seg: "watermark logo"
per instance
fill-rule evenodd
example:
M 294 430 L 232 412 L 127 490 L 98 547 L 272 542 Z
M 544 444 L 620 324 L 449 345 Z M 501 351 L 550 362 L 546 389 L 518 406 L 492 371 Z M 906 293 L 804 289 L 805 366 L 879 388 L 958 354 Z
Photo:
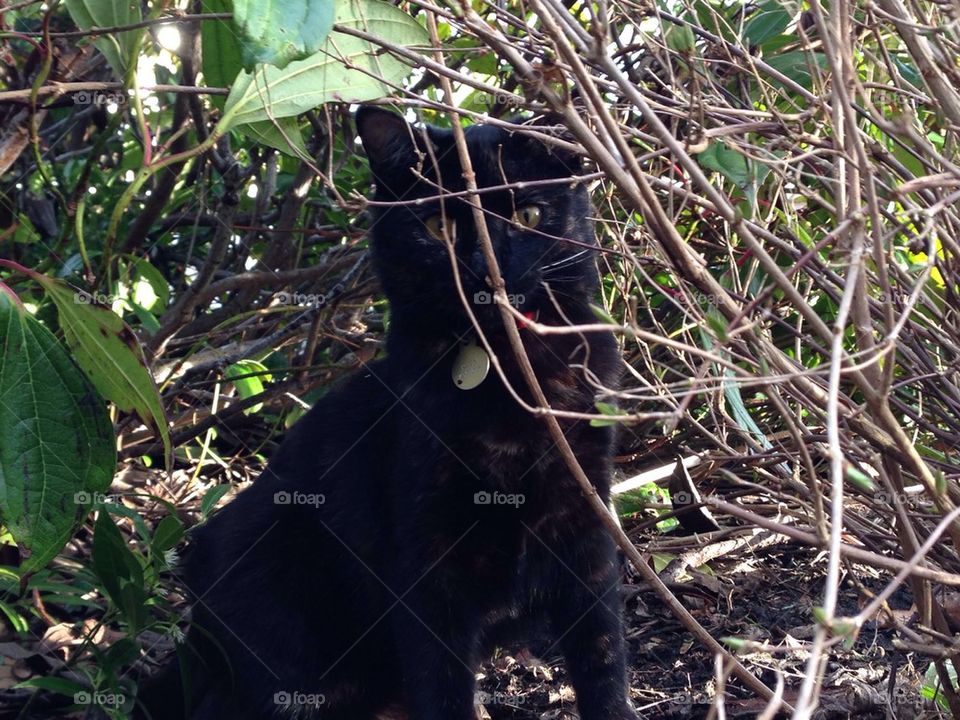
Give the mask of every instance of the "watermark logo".
M 500 92 L 496 93 L 477 93 L 475 97 L 478 104 L 482 105 L 491 106 L 499 105 L 518 108 L 524 105 L 525 99 L 521 96 L 506 92 Z
M 113 504 L 119 504 L 120 500 L 119 495 L 110 495 L 98 492 L 79 491 L 75 493 L 73 499 L 75 504 L 85 506 L 112 503 Z
M 874 492 L 872 496 L 875 501 L 884 505 L 893 506 L 897 504 L 914 507 L 921 504 L 922 498 L 917 494 L 891 492 L 881 489 Z
M 695 290 L 681 293 L 676 291 L 670 293 L 679 304 L 686 304 L 692 307 L 710 307 L 719 305 L 723 301 L 723 297 L 715 294 L 705 293 Z
M 908 691 L 902 687 L 896 687 L 891 698 L 890 697 L 891 706 L 897 711 L 894 716 L 913 717 L 932 707 L 932 703 L 924 698 L 917 692 Z
M 325 695 L 317 693 L 305 693 L 297 691 L 279 691 L 274 694 L 273 698 L 274 704 L 281 708 L 291 711 L 293 715 L 298 716 L 300 708 L 313 709 L 318 708 L 325 704 Z
M 497 705 L 512 706 L 518 706 L 526 703 L 526 696 L 522 695 L 513 695 L 497 691 L 493 692 L 477 691 L 475 695 L 475 704 L 479 704 L 487 706 Z
M 525 503 L 525 495 L 520 493 L 504 493 L 496 491 L 492 492 L 484 491 L 480 491 L 474 494 L 474 505 L 492 505 L 501 506 L 503 505 L 517 507 Z
M 321 308 L 328 304 L 328 297 L 322 293 L 309 293 L 289 292 L 283 291 L 276 294 L 276 297 L 279 304 L 312 308 L 316 309 Z
M 110 105 L 121 106 L 125 105 L 129 99 L 127 94 L 119 91 L 81 91 L 73 94 L 72 98 L 74 105 L 94 105 L 105 107 Z
M 74 303 L 81 305 L 98 304 L 108 306 L 112 305 L 114 299 L 109 296 L 102 293 L 96 292 L 76 291 L 73 296 Z
M 274 505 L 304 505 L 311 506 L 316 508 L 325 503 L 325 495 L 317 493 L 305 493 L 297 491 L 292 492 L 284 491 L 279 491 L 274 494 Z
M 703 705 L 709 705 L 713 703 L 713 699 L 706 693 L 699 691 L 692 692 L 686 689 L 684 692 L 671 698 L 671 702 L 678 705 L 694 706 Z
M 479 291 L 474 294 L 473 299 L 474 304 L 479 305 L 489 305 L 495 302 L 493 295 L 487 291 Z M 525 296 L 522 294 L 508 294 L 507 297 L 508 303 L 515 308 L 521 306 L 525 301 Z
M 119 693 L 91 692 L 87 691 L 80 691 L 74 694 L 73 699 L 74 704 L 84 706 L 89 706 L 93 705 L 108 708 L 121 708 L 126 702 L 126 695 Z

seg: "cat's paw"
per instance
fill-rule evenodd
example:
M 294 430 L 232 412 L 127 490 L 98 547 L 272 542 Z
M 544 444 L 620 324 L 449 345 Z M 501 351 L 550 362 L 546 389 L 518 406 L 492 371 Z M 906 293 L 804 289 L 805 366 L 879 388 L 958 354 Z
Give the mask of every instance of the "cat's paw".
M 585 712 L 581 711 L 578 717 L 582 720 L 639 720 L 639 715 L 629 703 L 627 701 L 622 705 L 614 708 L 604 709 L 593 708 L 593 712 Z

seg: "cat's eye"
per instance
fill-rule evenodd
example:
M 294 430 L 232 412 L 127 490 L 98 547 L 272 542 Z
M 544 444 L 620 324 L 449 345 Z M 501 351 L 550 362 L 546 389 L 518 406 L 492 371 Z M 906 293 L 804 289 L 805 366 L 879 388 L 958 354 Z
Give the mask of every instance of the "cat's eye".
M 430 235 L 437 240 L 446 242 L 448 238 L 452 241 L 456 236 L 456 220 L 450 217 L 445 217 L 441 214 L 431 215 L 424 223 Z
M 517 209 L 514 214 L 513 219 L 513 223 L 529 229 L 535 228 L 540 222 L 542 215 L 541 209 L 536 205 L 527 205 Z

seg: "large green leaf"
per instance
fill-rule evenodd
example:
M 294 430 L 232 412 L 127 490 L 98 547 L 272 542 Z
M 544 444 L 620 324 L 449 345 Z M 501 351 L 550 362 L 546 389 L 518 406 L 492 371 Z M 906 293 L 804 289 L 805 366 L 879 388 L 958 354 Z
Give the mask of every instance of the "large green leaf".
M 108 308 L 93 302 L 90 296 L 59 281 L 42 275 L 35 275 L 57 307 L 60 327 L 76 361 L 88 375 L 101 394 L 124 411 L 133 412 L 163 440 L 168 468 L 172 458 L 172 448 L 166 419 L 158 391 L 143 355 L 139 342 L 120 317 Z
M 354 28 L 399 45 L 409 46 L 427 42 L 427 32 L 412 17 L 395 7 L 379 0 L 349 0 L 338 5 L 335 29 L 321 51 L 303 60 L 292 62 L 282 69 L 271 66 L 260 66 L 251 73 L 243 72 L 237 78 L 228 97 L 224 115 L 217 129 L 221 134 L 239 125 L 294 116 L 331 101 L 360 102 L 384 96 L 410 72 L 410 66 L 385 52 L 379 45 L 341 32 L 340 28 Z
M 260 144 L 272 147 L 292 156 L 309 156 L 297 118 L 292 117 L 278 119 L 274 121 L 264 121 L 240 126 L 238 130 Z
M 227 367 L 224 372 L 225 379 L 232 380 L 238 395 L 242 400 L 263 393 L 264 389 L 263 381 L 271 379 L 266 367 L 258 361 L 247 359 L 243 359 Z M 261 402 L 245 409 L 243 413 L 250 415 L 259 412 L 262 407 Z
M 127 546 L 118 528 L 105 510 L 101 510 L 97 518 L 94 531 L 92 561 L 93 568 L 113 604 L 120 610 L 131 627 L 132 635 L 143 626 L 146 615 L 144 581 L 143 569 L 138 559 Z
M 88 30 L 95 27 L 110 27 L 128 25 L 139 22 L 142 18 L 140 1 L 136 0 L 66 0 L 67 9 L 77 26 L 82 30 Z M 120 77 L 124 77 L 134 46 L 138 43 L 143 30 L 134 30 L 116 33 L 109 33 L 94 41 L 94 45 L 104 55 L 111 66 Z
M 778 0 L 768 0 L 768 2 L 761 3 L 756 11 L 747 22 L 744 31 L 744 38 L 750 46 L 761 46 L 764 42 L 780 35 L 790 23 L 796 8 Z
M 813 73 L 812 66 L 814 62 L 821 72 L 825 71 L 829 64 L 826 56 L 822 53 L 809 53 L 805 51 L 792 51 L 765 58 L 766 63 L 806 89 L 810 89 L 813 84 Z M 773 85 L 782 88 L 786 87 L 779 80 L 772 80 Z
M 234 20 L 243 33 L 244 66 L 250 68 L 257 62 L 283 67 L 292 60 L 312 54 L 320 50 L 334 23 L 334 0 L 327 0 L 234 0 Z
M 105 491 L 112 481 L 116 463 L 114 432 L 103 399 L 52 333 L 16 304 L 4 291 L 0 290 L 0 518 L 21 548 L 25 557 L 20 570 L 25 573 L 41 569 L 60 551 L 88 510 L 93 494 Z
M 232 20 L 217 20 L 206 20 L 201 25 L 202 65 L 205 85 L 209 87 L 230 87 L 243 67 L 242 52 L 240 40 L 240 31 Z M 233 13 L 233 6 L 231 0 L 202 0 L 202 13 Z M 223 96 L 212 95 L 209 100 L 218 108 L 222 110 L 227 99 Z

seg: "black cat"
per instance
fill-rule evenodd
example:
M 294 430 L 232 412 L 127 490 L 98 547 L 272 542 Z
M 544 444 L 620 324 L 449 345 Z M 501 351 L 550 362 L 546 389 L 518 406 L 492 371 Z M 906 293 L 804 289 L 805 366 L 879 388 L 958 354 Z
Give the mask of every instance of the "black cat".
M 412 201 L 377 209 L 371 233 L 374 262 L 392 309 L 385 356 L 327 395 L 292 429 L 263 476 L 196 532 L 185 565 L 185 581 L 195 600 L 185 663 L 186 693 L 177 670 L 143 695 L 157 720 L 259 720 L 269 718 L 468 720 L 474 717 L 475 671 L 495 645 L 545 634 L 565 656 L 583 720 L 622 720 L 636 717 L 628 700 L 617 558 L 613 544 L 560 458 L 542 420 L 520 407 L 487 363 L 456 289 L 445 233 L 455 238 L 457 263 L 464 290 L 512 386 L 531 403 L 487 286 L 487 269 L 478 243 L 451 131 L 415 128 L 385 109 L 363 108 L 357 114 L 358 131 L 376 179 L 376 200 Z M 594 322 L 589 305 L 597 289 L 591 207 L 583 184 L 548 182 L 577 175 L 580 161 L 515 131 L 475 125 L 465 131 L 479 187 L 486 218 L 509 295 L 520 311 L 552 326 Z M 599 387 L 616 382 L 619 355 L 610 334 L 538 336 L 521 328 L 524 345 L 553 408 L 590 413 Z M 602 498 L 607 501 L 613 431 L 584 421 L 562 420 L 565 434 Z M 438 202 L 439 190 L 460 194 Z

